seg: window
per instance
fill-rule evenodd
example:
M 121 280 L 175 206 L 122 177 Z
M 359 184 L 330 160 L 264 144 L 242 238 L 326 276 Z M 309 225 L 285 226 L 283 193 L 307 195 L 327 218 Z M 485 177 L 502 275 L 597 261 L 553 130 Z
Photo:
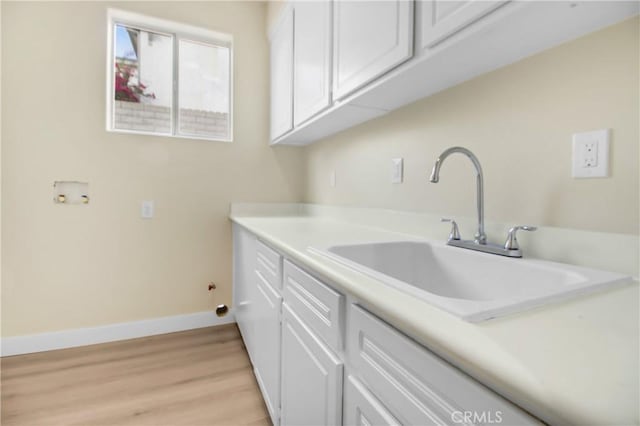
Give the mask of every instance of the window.
M 111 131 L 226 141 L 232 141 L 232 37 L 229 35 L 109 8 L 107 95 L 107 130 Z

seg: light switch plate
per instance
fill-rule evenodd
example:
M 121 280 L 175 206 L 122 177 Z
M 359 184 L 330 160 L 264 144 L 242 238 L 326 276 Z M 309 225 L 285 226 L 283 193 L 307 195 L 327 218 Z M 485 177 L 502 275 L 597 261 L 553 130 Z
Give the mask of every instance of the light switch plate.
M 391 176 L 391 184 L 398 184 L 403 182 L 403 158 L 394 158 L 390 161 L 392 161 Z
M 573 135 L 572 177 L 576 178 L 600 178 L 609 176 L 609 129 L 604 129 L 588 132 L 577 133 Z
M 149 219 L 153 218 L 154 214 L 154 201 L 150 200 L 146 200 L 141 202 L 141 218 L 145 219 Z

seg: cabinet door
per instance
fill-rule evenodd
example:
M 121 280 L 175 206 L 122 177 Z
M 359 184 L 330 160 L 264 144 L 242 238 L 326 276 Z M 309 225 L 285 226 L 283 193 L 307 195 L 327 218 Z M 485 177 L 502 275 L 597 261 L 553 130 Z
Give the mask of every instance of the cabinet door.
M 439 0 L 421 0 L 420 5 L 420 20 L 421 42 L 421 48 L 426 49 L 433 47 L 492 11 L 507 2 L 506 1 L 486 0 L 467 0 L 461 1 Z
M 270 42 L 271 100 L 270 108 L 271 116 L 271 140 L 275 139 L 293 128 L 293 102 L 292 91 L 293 69 L 293 31 L 294 25 L 292 8 L 287 6 L 282 15 L 280 21 L 272 33 Z
M 250 355 L 255 347 L 254 338 L 255 333 L 253 329 L 255 323 L 254 319 L 256 316 L 255 310 L 256 308 L 253 289 L 255 280 L 254 269 L 255 271 L 256 249 L 256 237 L 245 229 L 235 223 L 233 226 L 233 303 L 235 310 L 235 318 L 248 351 Z
M 329 106 L 331 101 L 330 93 L 331 57 L 331 0 L 326 0 L 300 1 L 295 3 L 294 48 L 294 125 L 298 125 Z
M 346 1 L 337 0 L 334 4 L 334 36 L 333 93 L 334 99 L 339 99 L 368 83 L 410 58 L 413 51 L 413 2 L 408 0 Z
M 311 332 L 284 302 L 283 307 L 282 352 L 282 403 L 281 424 L 285 426 L 322 425 L 341 425 L 342 397 L 342 381 L 343 363 L 328 349 Z
M 409 338 L 357 305 L 350 305 L 349 312 L 347 338 L 347 350 L 349 363 L 358 373 L 368 388 L 402 424 L 423 425 L 469 424 L 460 417 L 461 413 L 472 412 L 484 419 L 481 423 L 500 423 L 504 425 L 540 425 L 539 421 L 452 366 Z
M 281 336 L 280 317 L 282 298 L 270 285 L 260 271 L 256 270 L 256 304 L 258 312 L 255 324 L 255 343 L 258 350 L 253 353 L 255 374 L 260 386 L 266 404 L 274 425 L 278 424 L 280 400 L 280 340 Z
M 343 426 L 395 425 L 401 425 L 386 409 L 381 402 L 374 397 L 366 388 L 364 385 L 351 375 L 349 375 L 345 383 L 344 408 L 344 417 Z

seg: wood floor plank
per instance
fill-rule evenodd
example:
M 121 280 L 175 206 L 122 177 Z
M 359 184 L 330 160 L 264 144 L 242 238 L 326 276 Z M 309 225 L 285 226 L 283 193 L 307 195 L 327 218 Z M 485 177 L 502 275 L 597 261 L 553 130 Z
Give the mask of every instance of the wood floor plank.
M 91 346 L 3 358 L 1 362 L 1 424 L 6 425 L 134 425 L 269 425 L 270 420 L 255 379 L 249 359 L 236 326 L 232 324 L 177 333 Z
M 111 360 L 107 359 L 99 363 L 79 364 L 63 369 L 45 369 L 37 374 L 32 374 L 25 376 L 3 378 L 5 385 L 13 385 L 16 392 L 26 386 L 30 394 L 37 392 L 45 392 L 56 389 L 61 390 L 60 380 L 64 377 L 64 387 L 72 387 L 98 379 L 108 378 L 110 382 L 122 376 L 127 377 L 133 373 L 140 375 L 149 373 L 153 375 L 160 369 L 175 367 L 176 358 L 187 365 L 199 362 L 207 364 L 211 361 L 211 345 L 203 346 L 189 347 L 189 352 L 180 351 L 157 352 L 133 358 Z M 231 357 L 242 353 L 244 348 L 241 342 L 235 341 L 216 345 L 216 353 L 221 359 L 211 367 L 216 370 L 228 364 L 234 365 L 240 363 L 247 366 L 249 361 L 241 356 Z M 35 377 L 38 381 L 29 381 L 29 377 Z

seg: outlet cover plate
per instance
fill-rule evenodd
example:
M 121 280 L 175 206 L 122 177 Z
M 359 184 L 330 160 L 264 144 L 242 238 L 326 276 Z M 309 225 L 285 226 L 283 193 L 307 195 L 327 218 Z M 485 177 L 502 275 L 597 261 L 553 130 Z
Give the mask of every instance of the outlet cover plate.
M 578 133 L 573 134 L 572 176 L 575 178 L 600 178 L 609 176 L 609 129 L 603 129 L 594 131 Z

